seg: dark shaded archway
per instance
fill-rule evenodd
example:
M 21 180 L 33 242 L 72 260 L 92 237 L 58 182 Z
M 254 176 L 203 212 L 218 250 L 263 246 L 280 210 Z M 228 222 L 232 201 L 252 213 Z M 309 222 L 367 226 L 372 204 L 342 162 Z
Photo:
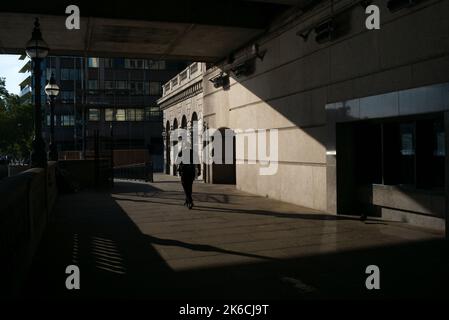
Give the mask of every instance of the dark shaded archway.
M 182 116 L 181 124 L 181 128 L 183 129 L 187 129 L 187 119 L 185 115 Z
M 165 153 L 166 158 L 165 167 L 165 172 L 166 174 L 170 174 L 170 167 L 171 163 L 170 154 L 171 149 L 170 146 L 170 123 L 168 120 L 166 123 L 165 132 L 166 134 L 165 139 L 166 141 L 165 142 L 166 150 L 165 148 L 166 155 Z
M 178 128 L 178 122 L 176 118 L 175 118 L 173 122 L 173 124 L 172 131 L 176 131 Z M 177 175 L 176 165 L 173 162 L 173 175 Z M 174 148 L 177 143 L 177 140 L 174 140 L 173 142 L 173 146 Z

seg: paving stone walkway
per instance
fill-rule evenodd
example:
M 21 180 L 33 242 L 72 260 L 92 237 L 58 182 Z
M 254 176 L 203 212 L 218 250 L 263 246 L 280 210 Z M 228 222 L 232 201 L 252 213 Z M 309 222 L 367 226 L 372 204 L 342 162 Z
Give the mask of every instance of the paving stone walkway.
M 62 298 L 142 298 L 146 299 L 223 298 L 324 298 L 405 297 L 436 296 L 448 286 L 448 249 L 441 232 L 414 227 L 403 223 L 395 223 L 377 220 L 359 221 L 358 217 L 333 216 L 313 210 L 241 192 L 229 185 L 212 185 L 194 182 L 194 210 L 184 207 L 182 188 L 177 178 L 159 174 L 153 183 L 116 181 L 112 190 L 82 192 L 60 196 L 54 214 L 54 219 L 47 229 L 34 261 L 31 273 L 23 293 L 23 297 Z M 72 264 L 79 266 L 81 273 L 81 290 L 71 291 L 65 289 L 65 267 Z M 371 264 L 378 265 L 381 271 L 381 290 L 373 292 L 365 289 L 366 267 Z

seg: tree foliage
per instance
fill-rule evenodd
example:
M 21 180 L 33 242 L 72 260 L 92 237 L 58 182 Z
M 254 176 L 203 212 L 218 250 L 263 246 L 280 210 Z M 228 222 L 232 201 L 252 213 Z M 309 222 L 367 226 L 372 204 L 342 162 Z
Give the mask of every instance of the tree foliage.
M 31 148 L 32 137 L 33 133 L 33 108 L 31 104 L 25 103 L 17 95 L 9 93 L 5 86 L 5 79 L 0 77 L 0 155 L 3 156 L 7 155 L 20 160 L 28 159 Z

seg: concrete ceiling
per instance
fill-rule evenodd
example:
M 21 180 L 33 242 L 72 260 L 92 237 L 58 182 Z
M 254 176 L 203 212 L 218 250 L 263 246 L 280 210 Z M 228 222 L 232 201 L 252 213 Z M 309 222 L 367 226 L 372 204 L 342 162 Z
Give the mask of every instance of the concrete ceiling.
M 23 53 L 25 44 L 31 36 L 34 18 L 39 16 L 44 40 L 48 43 L 52 54 L 102 56 L 140 57 L 193 60 L 211 62 L 219 60 L 264 32 L 274 18 L 295 5 L 304 5 L 309 0 L 262 0 L 252 1 L 230 0 L 217 1 L 207 0 L 171 0 L 161 1 L 123 0 L 77 1 L 81 14 L 81 30 L 66 30 L 65 25 L 65 8 L 73 1 L 58 1 L 57 4 L 43 1 L 14 1 L 8 0 L 0 7 L 0 53 Z

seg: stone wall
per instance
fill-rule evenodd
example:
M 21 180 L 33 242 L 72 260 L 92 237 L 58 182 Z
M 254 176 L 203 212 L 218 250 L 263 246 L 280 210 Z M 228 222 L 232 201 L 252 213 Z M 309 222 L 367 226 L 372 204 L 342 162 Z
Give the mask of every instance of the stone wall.
M 336 134 L 327 125 L 326 104 L 449 81 L 449 21 L 447 17 L 449 1 L 428 1 L 411 8 L 392 13 L 386 8 L 386 1 L 372 1 L 381 8 L 381 30 L 368 31 L 365 27 L 366 14 L 360 4 L 345 11 L 345 21 L 349 22 L 349 33 L 333 41 L 322 44 L 315 42 L 313 33 L 306 42 L 296 34 L 330 15 L 329 2 L 324 3 L 294 19 L 282 27 L 273 26 L 272 31 L 258 41 L 261 50 L 266 50 L 264 60 L 257 59 L 255 71 L 252 75 L 237 78 L 231 74 L 230 88 L 215 88 L 209 80 L 221 72 L 220 68 L 210 69 L 203 79 L 204 97 L 204 118 L 210 128 L 228 127 L 235 129 L 257 128 L 262 129 L 279 128 L 279 168 L 277 174 L 270 176 L 258 175 L 258 165 L 243 164 L 237 166 L 237 187 L 245 191 L 321 210 L 328 210 L 328 198 L 336 199 L 329 194 L 336 191 L 334 182 L 328 191 L 328 166 L 335 166 L 335 155 L 327 155 L 328 139 Z M 335 3 L 335 11 L 355 2 L 342 0 Z
M 0 296 L 13 296 L 18 294 L 21 286 L 24 282 L 34 254 L 37 248 L 44 230 L 49 220 L 57 197 L 58 191 L 56 183 L 56 163 L 50 162 L 47 169 L 37 168 L 31 169 L 14 176 L 6 178 L 0 181 L 0 261 L 0 281 L 2 285 L 0 289 Z

